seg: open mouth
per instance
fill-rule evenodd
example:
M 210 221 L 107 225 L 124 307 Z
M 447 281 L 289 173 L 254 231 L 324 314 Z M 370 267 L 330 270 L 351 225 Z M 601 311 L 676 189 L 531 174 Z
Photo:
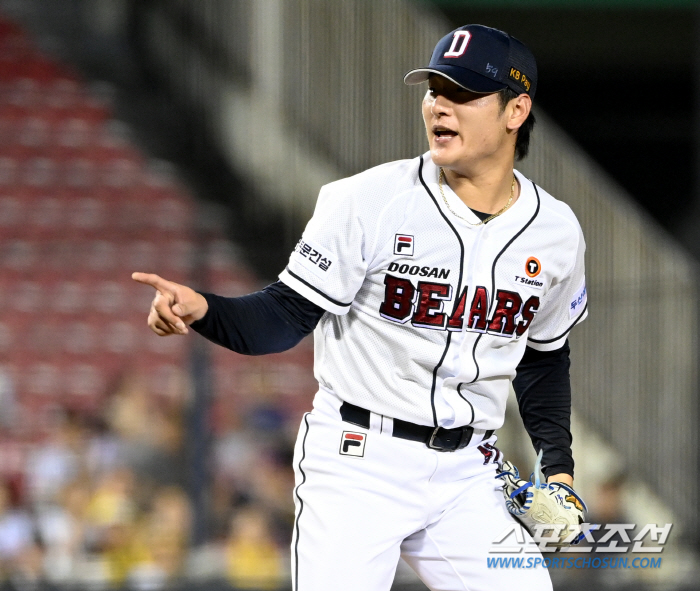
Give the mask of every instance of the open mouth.
M 450 129 L 443 126 L 434 126 L 432 131 L 437 138 L 443 138 L 448 139 L 457 136 L 459 134 L 455 131 Z

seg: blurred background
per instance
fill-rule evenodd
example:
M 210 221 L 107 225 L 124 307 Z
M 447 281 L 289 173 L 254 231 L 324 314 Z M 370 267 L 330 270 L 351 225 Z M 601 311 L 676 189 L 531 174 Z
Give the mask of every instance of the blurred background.
M 289 544 L 293 522 L 291 454 L 297 428 L 315 393 L 311 338 L 285 354 L 247 358 L 212 346 L 196 335 L 159 339 L 144 326 L 152 291 L 129 280 L 133 270 L 150 271 L 202 290 L 233 296 L 249 293 L 275 280 L 311 214 L 320 185 L 389 160 L 414 157 L 427 149 L 419 111 L 422 89 L 402 85 L 403 73 L 427 62 L 437 40 L 455 27 L 477 22 L 506 30 L 528 44 L 538 58 L 537 124 L 528 158 L 517 167 L 575 210 L 586 235 L 590 317 L 572 336 L 576 481 L 596 523 L 674 524 L 658 569 L 552 570 L 556 589 L 697 589 L 700 541 L 698 425 L 698 266 L 700 226 L 700 34 L 697 2 L 679 0 L 0 0 L 0 588 L 21 591 L 70 588 L 156 590 L 195 586 L 207 590 L 289 590 Z M 535 457 L 513 404 L 498 443 L 527 472 Z M 426 589 L 400 564 L 394 588 L 398 591 Z

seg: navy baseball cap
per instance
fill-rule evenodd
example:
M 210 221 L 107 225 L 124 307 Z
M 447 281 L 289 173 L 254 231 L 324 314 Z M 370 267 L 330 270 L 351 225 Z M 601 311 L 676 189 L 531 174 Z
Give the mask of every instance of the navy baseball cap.
M 494 93 L 508 86 L 518 94 L 527 94 L 534 99 L 537 82 L 537 68 L 534 56 L 522 42 L 502 31 L 481 25 L 466 25 L 450 33 L 441 39 L 436 46 L 428 66 L 410 71 L 404 76 L 404 82 L 409 85 L 417 84 L 426 81 L 431 74 L 440 74 L 460 86 L 476 93 Z

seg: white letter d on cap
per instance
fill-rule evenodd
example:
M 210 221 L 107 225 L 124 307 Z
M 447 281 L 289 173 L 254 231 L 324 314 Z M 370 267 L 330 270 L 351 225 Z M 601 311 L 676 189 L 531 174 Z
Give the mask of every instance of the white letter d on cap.
M 450 49 L 444 54 L 444 58 L 454 58 L 459 57 L 464 54 L 471 37 L 471 33 L 468 31 L 455 31 L 453 39 Z M 460 41 L 461 38 L 461 45 L 457 49 L 457 45 Z

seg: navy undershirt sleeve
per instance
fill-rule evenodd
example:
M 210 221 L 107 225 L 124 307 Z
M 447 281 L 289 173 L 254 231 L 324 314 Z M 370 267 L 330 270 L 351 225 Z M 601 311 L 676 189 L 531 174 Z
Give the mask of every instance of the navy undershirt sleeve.
M 320 319 L 326 311 L 299 294 L 285 284 L 279 281 L 266 287 L 261 291 L 244 296 L 231 298 L 206 293 L 202 293 L 208 304 L 207 314 L 200 320 L 192 324 L 191 328 L 212 342 L 242 354 L 257 355 L 281 352 L 292 348 L 313 331 Z
M 536 451 L 543 450 L 542 470 L 546 476 L 559 473 L 566 473 L 573 476 L 574 463 L 570 448 L 572 439 L 570 429 L 571 402 L 570 367 L 570 349 L 567 341 L 561 349 L 544 352 L 527 347 L 524 355 L 516 370 L 517 374 L 513 384 L 524 425 Z

